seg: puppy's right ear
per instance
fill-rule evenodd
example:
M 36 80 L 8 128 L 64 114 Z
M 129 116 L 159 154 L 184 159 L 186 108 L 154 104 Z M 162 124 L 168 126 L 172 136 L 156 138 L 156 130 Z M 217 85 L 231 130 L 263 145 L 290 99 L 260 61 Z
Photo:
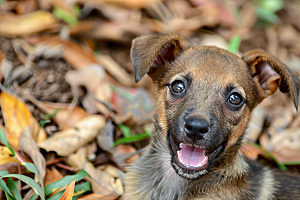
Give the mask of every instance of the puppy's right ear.
M 181 51 L 189 48 L 189 43 L 181 36 L 177 34 L 158 34 L 154 35 L 147 35 L 139 37 L 133 40 L 131 50 L 131 59 L 133 64 L 135 81 L 138 82 L 143 78 L 146 73 L 154 80 L 163 72 L 165 68 L 167 63 L 173 60 L 178 56 Z

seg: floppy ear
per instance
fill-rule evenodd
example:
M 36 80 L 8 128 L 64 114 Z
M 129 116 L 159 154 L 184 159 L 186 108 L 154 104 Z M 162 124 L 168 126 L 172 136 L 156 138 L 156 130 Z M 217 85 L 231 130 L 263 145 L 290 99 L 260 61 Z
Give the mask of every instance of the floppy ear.
M 161 74 L 165 68 L 167 63 L 175 59 L 179 54 L 183 50 L 189 48 L 189 43 L 181 36 L 177 34 L 157 34 L 155 35 L 147 35 L 139 37 L 133 40 L 131 50 L 131 58 L 133 65 L 134 71 L 135 81 L 138 82 L 143 78 L 146 73 L 154 80 L 155 80 L 157 76 Z
M 260 49 L 249 51 L 244 54 L 242 58 L 248 66 L 253 77 L 254 82 L 260 97 L 260 101 L 261 101 L 268 96 L 271 95 L 279 88 L 281 92 L 285 93 L 289 93 L 290 96 L 293 100 L 295 106 L 298 112 L 298 106 L 299 84 L 299 79 L 297 75 L 289 70 L 285 65 L 276 58 L 267 52 Z

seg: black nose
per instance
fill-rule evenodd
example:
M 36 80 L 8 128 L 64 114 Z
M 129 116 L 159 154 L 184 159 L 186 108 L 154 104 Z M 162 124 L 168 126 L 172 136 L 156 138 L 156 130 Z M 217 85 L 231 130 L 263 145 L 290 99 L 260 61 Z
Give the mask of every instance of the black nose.
M 197 141 L 198 140 L 203 139 L 204 135 L 205 135 L 208 133 L 209 129 L 209 125 L 207 121 L 203 119 L 194 118 L 190 118 L 185 121 L 185 129 L 187 136 L 193 140 Z

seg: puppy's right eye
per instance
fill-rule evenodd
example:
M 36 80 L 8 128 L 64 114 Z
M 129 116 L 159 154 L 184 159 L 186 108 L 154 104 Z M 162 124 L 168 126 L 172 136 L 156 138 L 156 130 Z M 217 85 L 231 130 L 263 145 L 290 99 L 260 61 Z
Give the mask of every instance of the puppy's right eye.
M 174 93 L 183 93 L 185 90 L 185 85 L 183 81 L 179 80 L 175 81 L 171 84 L 171 91 Z

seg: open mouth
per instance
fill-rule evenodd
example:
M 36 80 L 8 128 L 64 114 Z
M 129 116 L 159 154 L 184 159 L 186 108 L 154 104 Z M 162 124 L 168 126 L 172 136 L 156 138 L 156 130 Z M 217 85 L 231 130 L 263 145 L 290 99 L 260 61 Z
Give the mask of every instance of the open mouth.
M 206 151 L 208 150 L 193 145 L 181 143 L 177 144 L 176 143 L 171 135 L 169 137 L 170 141 L 170 145 L 174 155 L 172 162 L 173 167 L 177 173 L 179 175 L 185 178 L 192 179 L 198 178 L 203 175 L 204 175 L 208 172 L 208 168 L 212 163 L 217 158 L 220 156 L 224 149 L 224 143 L 218 146 L 215 150 L 211 151 Z

